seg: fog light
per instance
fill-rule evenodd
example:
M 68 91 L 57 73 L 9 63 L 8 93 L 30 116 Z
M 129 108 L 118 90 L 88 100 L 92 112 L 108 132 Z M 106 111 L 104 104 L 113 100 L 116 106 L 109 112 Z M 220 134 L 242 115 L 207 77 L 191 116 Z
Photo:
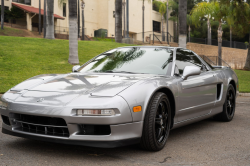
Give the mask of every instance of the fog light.
M 76 111 L 76 114 L 79 116 L 111 116 L 115 115 L 115 111 L 111 109 L 103 110 L 84 110 L 80 109 Z

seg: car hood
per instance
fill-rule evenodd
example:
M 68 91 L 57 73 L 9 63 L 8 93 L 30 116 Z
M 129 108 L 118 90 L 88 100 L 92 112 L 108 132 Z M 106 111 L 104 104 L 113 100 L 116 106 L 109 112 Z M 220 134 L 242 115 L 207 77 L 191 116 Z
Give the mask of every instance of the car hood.
M 20 102 L 37 103 L 42 103 L 48 105 L 64 105 L 76 98 L 80 95 L 85 95 L 91 97 L 112 97 L 118 94 L 130 86 L 137 82 L 146 79 L 151 76 L 149 75 L 116 74 L 88 74 L 70 73 L 72 74 L 58 75 L 45 75 L 37 76 L 27 80 L 12 88 L 9 92 L 4 95 L 5 98 L 10 100 Z

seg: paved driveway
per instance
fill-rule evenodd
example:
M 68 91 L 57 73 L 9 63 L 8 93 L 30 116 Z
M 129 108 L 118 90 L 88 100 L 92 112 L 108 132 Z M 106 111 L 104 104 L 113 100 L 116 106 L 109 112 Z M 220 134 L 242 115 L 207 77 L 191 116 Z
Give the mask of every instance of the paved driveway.
M 235 117 L 233 121 L 229 123 L 224 123 L 211 120 L 206 120 L 184 127 L 172 131 L 166 147 L 161 152 L 148 152 L 142 150 L 136 146 L 132 146 L 113 149 L 104 149 L 65 145 L 48 143 L 9 136 L 0 133 L 0 165 L 83 165 L 152 165 L 224 165 L 250 165 L 250 98 L 239 97 L 237 101 L 237 108 Z

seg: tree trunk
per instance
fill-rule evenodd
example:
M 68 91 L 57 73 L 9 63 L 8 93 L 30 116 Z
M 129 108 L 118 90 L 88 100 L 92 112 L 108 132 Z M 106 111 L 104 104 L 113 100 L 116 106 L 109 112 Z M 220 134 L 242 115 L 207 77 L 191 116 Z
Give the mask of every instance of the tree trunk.
M 44 0 L 44 12 L 43 21 L 43 25 L 44 31 L 43 29 L 44 37 L 45 39 L 46 37 L 46 18 L 47 8 L 46 10 L 47 6 L 47 3 L 46 5 L 47 0 Z
M 179 0 L 179 11 L 178 9 L 179 13 L 179 47 L 186 48 L 187 34 L 187 0 Z
M 1 28 L 3 31 L 4 27 L 4 0 L 1 0 Z
M 207 22 L 208 30 L 207 28 L 208 32 L 208 35 L 207 33 L 208 37 L 207 36 L 208 39 L 208 45 L 211 45 L 212 44 L 211 39 L 211 25 L 209 19 L 209 17 Z
M 123 5 L 123 12 L 124 10 L 123 15 L 124 19 L 123 17 L 123 22 L 124 26 L 123 24 L 124 28 L 123 36 L 125 39 L 126 35 L 126 4 L 125 0 L 124 0 Z
M 250 46 L 248 46 L 248 52 L 246 62 L 244 68 L 244 70 L 250 71 Z M 250 31 L 249 33 L 249 44 L 250 42 Z
M 129 38 L 129 0 L 126 0 L 126 8 L 127 6 L 126 11 L 127 19 L 126 23 L 127 27 L 126 29 L 127 33 L 127 38 Z
M 218 58 L 219 66 L 223 65 L 222 64 L 222 60 L 221 62 L 222 56 L 222 36 L 223 34 L 221 22 L 219 23 L 218 32 L 218 54 L 219 60 Z
M 41 0 L 39 0 L 39 35 L 41 35 Z
M 48 0 L 47 3 L 47 15 L 46 22 L 47 26 L 45 27 L 47 27 L 46 32 L 46 38 L 49 39 L 55 39 L 54 34 L 54 0 Z
M 79 64 L 78 51 L 78 39 L 77 28 L 78 30 L 77 21 L 77 0 L 68 0 L 69 8 L 69 57 L 68 62 L 73 65 Z
M 167 0 L 166 13 L 166 27 L 167 41 L 168 45 L 169 44 L 169 40 L 168 31 L 169 33 L 168 26 L 168 0 Z
M 144 0 L 143 0 L 142 13 L 142 41 L 144 44 L 144 17 L 145 9 Z
M 175 33 L 174 36 L 175 34 L 174 38 L 176 39 L 174 39 L 177 44 L 178 40 L 178 24 L 176 20 L 174 23 L 174 32 Z
M 230 25 L 230 48 L 232 48 L 232 27 Z
M 165 41 L 164 28 L 164 16 L 162 14 L 162 31 L 161 29 L 162 33 L 162 41 Z
M 84 9 L 82 9 L 82 40 L 85 40 L 85 20 L 84 13 Z
M 122 0 L 116 0 L 115 3 L 115 18 L 116 16 L 115 23 L 116 27 L 115 34 L 115 38 L 116 42 L 121 43 L 122 41 Z
M 191 42 L 191 28 L 190 25 L 188 31 L 189 29 L 189 42 Z
M 78 38 L 80 38 L 80 1 L 78 0 Z

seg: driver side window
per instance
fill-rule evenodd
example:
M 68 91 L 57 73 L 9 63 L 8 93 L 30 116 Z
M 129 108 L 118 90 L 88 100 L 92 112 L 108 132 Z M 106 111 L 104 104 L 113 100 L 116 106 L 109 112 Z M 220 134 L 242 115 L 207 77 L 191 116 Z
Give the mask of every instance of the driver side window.
M 179 74 L 182 75 L 183 73 L 184 68 L 187 66 L 195 66 L 200 68 L 201 69 L 202 69 L 204 65 L 203 64 L 195 54 L 193 54 L 193 52 L 189 50 L 185 49 L 177 49 L 176 56 L 176 64 L 178 71 L 179 69 Z

